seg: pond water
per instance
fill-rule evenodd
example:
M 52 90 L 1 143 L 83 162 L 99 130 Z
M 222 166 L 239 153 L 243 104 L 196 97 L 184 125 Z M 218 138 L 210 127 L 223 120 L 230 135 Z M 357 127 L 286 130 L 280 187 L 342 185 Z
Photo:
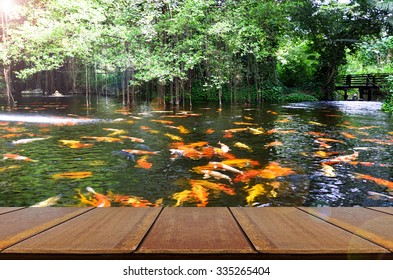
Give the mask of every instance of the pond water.
M 20 99 L 17 108 L 11 110 L 3 106 L 0 112 L 0 149 L 3 157 L 0 161 L 0 206 L 29 206 L 47 200 L 43 205 L 74 206 L 104 205 L 109 206 L 273 206 L 393 206 L 392 194 L 393 188 L 393 119 L 380 111 L 381 104 L 376 102 L 328 102 L 279 104 L 264 104 L 258 107 L 250 106 L 224 107 L 220 110 L 213 104 L 194 105 L 186 111 L 143 105 L 127 110 L 117 100 L 101 98 L 94 100 L 92 107 L 86 107 L 84 96 L 69 97 L 33 97 Z

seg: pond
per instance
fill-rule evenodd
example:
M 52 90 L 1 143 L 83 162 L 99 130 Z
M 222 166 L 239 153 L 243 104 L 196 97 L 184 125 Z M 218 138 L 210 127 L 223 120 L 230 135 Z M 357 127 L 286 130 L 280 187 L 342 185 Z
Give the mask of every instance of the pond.
M 215 104 L 196 104 L 186 110 L 174 110 L 147 105 L 142 105 L 130 109 L 124 108 L 117 100 L 100 97 L 93 101 L 92 107 L 86 107 L 84 96 L 68 97 L 24 97 L 12 111 L 3 105 L 0 112 L 0 147 L 3 157 L 0 161 L 0 206 L 50 206 L 224 206 L 393 206 L 393 168 L 393 120 L 381 111 L 379 102 L 328 102 L 277 104 L 263 104 L 259 106 L 242 106 L 217 108 Z

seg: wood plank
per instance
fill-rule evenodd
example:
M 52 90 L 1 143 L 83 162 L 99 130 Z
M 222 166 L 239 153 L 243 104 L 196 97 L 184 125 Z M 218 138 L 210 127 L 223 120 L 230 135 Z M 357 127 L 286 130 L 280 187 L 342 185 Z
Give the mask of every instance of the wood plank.
M 177 254 L 185 254 L 189 253 L 196 254 L 221 254 L 232 253 L 230 254 L 256 253 L 227 208 L 223 207 L 203 208 L 184 207 L 182 208 L 165 208 L 159 217 L 149 233 L 139 248 L 135 253 L 154 253 Z
M 33 237 L 5 250 L 4 253 L 31 253 L 54 254 L 110 254 L 129 253 L 135 250 L 138 245 L 160 212 L 162 208 L 142 208 L 120 207 L 115 207 L 111 208 L 96 208 L 91 211 Z
M 3 214 L 10 212 L 17 211 L 15 210 L 23 209 L 23 207 L 0 207 L 0 215 Z
M 357 207 L 332 207 L 326 208 L 322 207 L 320 208 L 301 208 L 304 210 L 329 222 L 377 244 L 393 252 L 393 216 L 389 214 L 376 211 L 369 209 Z
M 382 212 L 393 215 L 393 207 L 369 207 L 369 209 L 371 209 Z
M 0 215 L 0 251 L 9 246 L 36 234 L 83 213 L 91 209 L 92 208 L 77 208 L 55 207 L 47 207 L 43 208 L 24 208 L 24 209 Z
M 283 254 L 337 254 L 360 253 L 389 253 L 385 249 L 363 239 L 293 207 L 271 207 L 267 208 L 230 208 L 239 223 L 257 250 L 262 253 Z

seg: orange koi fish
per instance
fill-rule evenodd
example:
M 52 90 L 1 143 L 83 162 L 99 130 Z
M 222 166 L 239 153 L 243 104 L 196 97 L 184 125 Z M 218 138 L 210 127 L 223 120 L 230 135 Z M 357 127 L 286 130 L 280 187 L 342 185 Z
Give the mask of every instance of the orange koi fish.
M 224 130 L 224 132 L 236 133 L 239 132 L 247 131 L 249 129 L 248 127 L 246 128 L 237 128 Z
M 95 192 L 93 188 L 89 187 L 87 187 L 86 190 L 94 195 L 94 198 L 89 204 L 95 207 L 109 207 L 111 206 L 111 202 L 109 200 L 105 195 Z
M 237 166 L 238 168 L 251 167 L 261 164 L 257 161 L 255 161 L 248 159 L 229 159 L 221 162 L 223 164 L 225 164 L 231 166 Z
M 383 179 L 374 177 L 369 175 L 357 173 L 353 173 L 355 174 L 357 179 L 362 179 L 374 182 L 380 185 L 382 185 L 390 189 L 393 189 L 393 182 Z
M 346 138 L 351 139 L 355 139 L 358 138 L 354 135 L 349 133 L 343 132 L 340 133 L 346 137 Z
M 247 182 L 251 179 L 256 177 L 260 174 L 260 170 L 256 170 L 252 169 L 243 172 L 235 177 L 233 181 L 236 182 Z
M 86 148 L 93 146 L 93 144 L 89 143 L 81 143 L 81 141 L 75 140 L 58 140 L 60 143 L 73 149 Z
M 291 175 L 296 173 L 290 168 L 286 168 L 282 167 L 276 162 L 271 162 L 264 168 L 266 169 L 261 170 L 259 175 L 257 176 L 268 179 L 273 179 L 277 177 L 286 176 Z
M 114 202 L 119 203 L 126 206 L 130 205 L 133 207 L 146 207 L 157 206 L 160 201 L 158 201 L 155 203 L 151 203 L 151 202 L 140 197 L 133 196 L 115 195 L 114 194 L 113 200 Z
M 329 149 L 333 147 L 327 144 L 327 143 L 316 140 L 314 142 L 319 144 L 321 148 Z
M 23 166 L 16 165 L 12 165 L 10 166 L 4 167 L 0 167 L 0 172 L 3 172 L 8 170 L 21 168 Z
M 269 143 L 264 146 L 266 148 L 280 146 L 281 146 L 284 144 L 280 141 L 274 141 L 270 143 Z
M 243 122 L 232 122 L 233 124 L 238 125 L 254 126 L 255 126 L 259 125 L 255 123 Z
M 125 152 L 130 154 L 145 155 L 156 155 L 161 152 L 159 151 L 152 151 L 138 150 L 126 149 L 122 149 L 122 152 Z
M 332 142 L 344 144 L 344 141 L 340 140 L 333 139 L 329 138 L 317 138 L 318 141 L 325 142 Z
M 233 138 L 233 134 L 229 131 L 225 132 L 225 133 L 223 137 L 226 138 Z
M 93 173 L 92 172 L 84 171 L 80 171 L 76 172 L 67 172 L 55 174 L 52 175 L 53 180 L 54 179 L 81 179 L 86 178 L 92 176 Z
M 212 134 L 216 131 L 210 128 L 206 130 L 206 133 L 208 134 Z
M 324 158 L 328 158 L 330 156 L 340 154 L 337 152 L 330 152 L 322 151 L 318 151 L 313 154 L 317 157 Z
M 349 155 L 339 156 L 337 157 L 323 162 L 323 164 L 334 165 L 332 164 L 344 163 L 348 163 L 352 161 L 356 161 L 357 157 L 358 159 L 359 152 L 355 151 L 353 154 Z
M 134 137 L 128 136 L 127 136 L 121 135 L 123 136 L 118 136 L 122 139 L 128 139 L 132 141 L 132 142 L 143 143 L 144 141 L 144 139 Z
M 171 125 L 175 123 L 173 121 L 165 120 L 150 120 L 151 122 L 155 122 L 164 124 Z
M 190 185 L 194 187 L 195 185 L 199 185 L 205 188 L 217 191 L 222 191 L 228 194 L 229 195 L 235 195 L 235 189 L 227 186 L 228 185 L 223 184 L 208 182 L 210 181 L 200 180 L 195 180 L 191 179 L 190 181 Z
M 152 163 L 148 162 L 147 160 L 149 156 L 147 155 L 146 155 L 142 156 L 142 157 L 136 161 L 137 163 L 138 164 L 134 166 L 138 168 L 150 169 L 152 167 Z
M 208 203 L 208 194 L 207 190 L 203 186 L 196 184 L 197 185 L 193 185 L 191 190 L 192 192 L 193 197 L 200 202 L 199 204 L 198 202 L 197 207 L 206 207 L 206 206 Z
M 307 132 L 306 134 L 316 137 L 324 137 L 328 135 L 326 133 L 318 132 Z
M 3 159 L 9 159 L 25 161 L 30 162 L 38 162 L 38 160 L 33 160 L 27 157 L 16 154 L 3 154 Z

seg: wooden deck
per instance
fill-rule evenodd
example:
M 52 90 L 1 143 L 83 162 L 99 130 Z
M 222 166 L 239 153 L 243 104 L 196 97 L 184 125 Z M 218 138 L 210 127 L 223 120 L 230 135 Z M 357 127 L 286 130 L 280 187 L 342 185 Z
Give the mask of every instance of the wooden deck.
M 77 208 L 68 207 L 32 208 L 21 208 L 5 207 L 0 209 L 0 259 L 393 259 L 393 208 L 362 208 L 358 207 L 318 208 L 291 207 L 249 208 L 220 207 L 204 208 Z

